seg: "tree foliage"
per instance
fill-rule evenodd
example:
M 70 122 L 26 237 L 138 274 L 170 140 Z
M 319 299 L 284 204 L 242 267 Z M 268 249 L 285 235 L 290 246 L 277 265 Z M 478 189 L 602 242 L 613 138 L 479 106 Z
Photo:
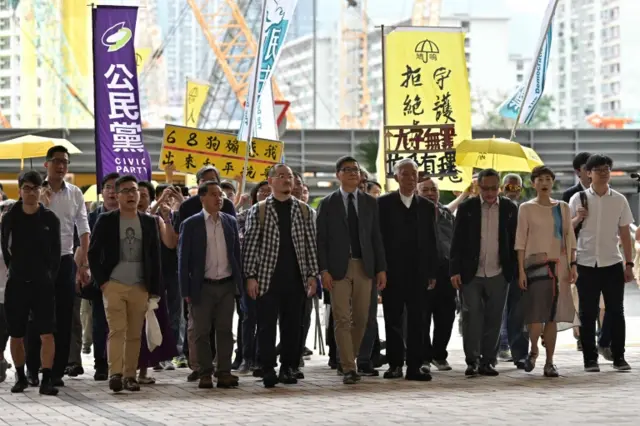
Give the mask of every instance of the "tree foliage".
M 496 98 L 483 101 L 475 100 L 473 111 L 482 117 L 482 124 L 475 127 L 486 129 L 512 129 L 515 120 L 502 117 L 498 112 L 499 107 L 508 96 L 504 94 Z M 548 128 L 553 126 L 553 121 L 552 116 L 555 112 L 555 101 L 552 95 L 543 95 L 539 101 L 531 123 L 527 124 L 521 124 L 517 127 L 531 129 Z
M 375 173 L 377 168 L 376 166 L 378 151 L 378 138 L 374 136 L 370 136 L 366 141 L 361 141 L 356 147 L 356 158 L 361 165 L 363 165 L 369 173 Z

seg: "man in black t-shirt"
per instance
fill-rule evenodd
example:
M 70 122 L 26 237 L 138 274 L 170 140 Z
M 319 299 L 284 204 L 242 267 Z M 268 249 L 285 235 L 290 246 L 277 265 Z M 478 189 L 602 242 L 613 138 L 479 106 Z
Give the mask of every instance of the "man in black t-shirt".
M 8 280 L 5 295 L 5 311 L 8 330 L 11 337 L 11 352 L 16 368 L 16 381 L 11 391 L 15 393 L 23 392 L 28 386 L 25 370 L 25 353 L 24 342 L 30 311 L 42 342 L 41 361 L 43 378 L 40 384 L 40 394 L 57 395 L 58 391 L 52 384 L 51 370 L 55 353 L 53 333 L 55 329 L 54 281 L 60 264 L 61 248 L 60 222 L 55 214 L 38 202 L 43 182 L 41 177 L 36 171 L 28 171 L 19 178 L 20 199 L 2 220 L 2 229 L 1 248 L 8 271 Z

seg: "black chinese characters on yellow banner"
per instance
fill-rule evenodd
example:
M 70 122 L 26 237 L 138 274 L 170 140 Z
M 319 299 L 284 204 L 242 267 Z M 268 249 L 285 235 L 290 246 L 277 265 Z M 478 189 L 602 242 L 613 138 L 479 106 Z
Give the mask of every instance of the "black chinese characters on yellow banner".
M 440 189 L 461 191 L 470 185 L 472 170 L 454 166 L 455 145 L 471 137 L 471 102 L 464 46 L 465 35 L 460 28 L 439 28 L 436 33 L 433 28 L 398 27 L 384 37 L 385 107 L 385 149 L 380 149 L 378 160 L 378 172 L 383 172 L 391 178 L 394 163 L 407 156 L 415 160 L 423 174 L 440 177 Z M 388 140 L 392 135 L 417 139 L 419 148 L 398 150 L 395 143 Z M 438 149 L 428 144 L 439 143 Z M 454 146 L 448 146 L 451 137 Z M 441 146 L 448 143 L 446 150 Z
M 159 167 L 162 171 L 169 164 L 174 165 L 176 171 L 193 174 L 202 167 L 212 165 L 218 168 L 222 178 L 236 179 L 242 176 L 247 143 L 236 140 L 236 136 L 232 134 L 172 125 L 165 125 L 163 140 L 159 163 Z M 283 142 L 263 139 L 253 138 L 251 151 L 249 157 L 247 172 L 247 182 L 259 182 L 266 178 L 271 167 L 281 161 L 283 150 Z

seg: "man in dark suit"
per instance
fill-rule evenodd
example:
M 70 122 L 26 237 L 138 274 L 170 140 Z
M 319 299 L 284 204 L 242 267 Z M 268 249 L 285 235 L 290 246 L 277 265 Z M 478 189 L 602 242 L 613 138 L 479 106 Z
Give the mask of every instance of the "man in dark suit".
M 322 277 L 323 286 L 331 292 L 331 302 L 335 327 L 335 337 L 339 352 L 341 368 L 338 370 L 344 374 L 343 383 L 354 384 L 359 380 L 355 362 L 368 321 L 370 304 L 372 299 L 372 281 L 375 277 L 377 289 L 382 290 L 386 284 L 386 265 L 379 225 L 378 207 L 374 198 L 358 190 L 360 182 L 360 167 L 353 157 L 341 157 L 336 164 L 336 175 L 341 183 L 341 187 L 321 201 L 318 208 L 317 229 L 318 262 Z
M 515 272 L 516 256 L 514 249 L 518 213 L 516 205 L 506 198 L 498 195 L 500 188 L 500 181 L 498 172 L 492 169 L 485 169 L 478 174 L 479 197 L 470 198 L 461 204 L 456 215 L 450 257 L 450 268 L 451 282 L 454 288 L 461 290 L 463 322 L 463 341 L 467 367 L 465 374 L 469 376 L 481 375 L 492 376 L 499 375 L 494 367 L 497 355 L 502 316 L 506 300 L 509 284 L 512 280 Z
M 418 179 L 418 166 L 412 159 L 403 159 L 394 166 L 395 179 L 399 184 L 399 190 L 382 196 L 378 200 L 380 212 L 380 225 L 388 267 L 388 285 L 382 294 L 387 344 L 387 358 L 390 366 L 383 376 L 387 379 L 402 378 L 404 361 L 403 316 L 406 308 L 407 318 L 407 328 L 406 357 L 407 365 L 406 380 L 431 381 L 430 370 L 421 368 L 423 363 L 423 318 L 426 307 L 426 292 L 435 289 L 438 270 L 438 255 L 435 225 L 435 205 L 425 198 L 415 195 Z
M 124 389 L 131 391 L 139 391 L 140 387 L 136 379 L 142 332 L 148 301 L 151 296 L 159 297 L 162 286 L 159 231 L 156 218 L 137 211 L 140 196 L 136 177 L 128 175 L 116 179 L 115 188 L 118 198 L 119 209 L 101 215 L 94 226 L 88 254 L 91 273 L 94 278 L 96 286 L 102 291 L 109 332 L 107 347 L 110 379 L 108 387 L 116 393 Z
M 221 187 L 215 180 L 199 184 L 198 195 L 204 208 L 201 212 L 182 223 L 179 241 L 178 263 L 180 284 L 183 296 L 186 300 L 192 313 L 200 381 L 199 388 L 212 388 L 213 358 L 209 336 L 213 323 L 215 328 L 218 359 L 217 386 L 225 388 L 238 386 L 238 377 L 231 375 L 231 360 L 233 349 L 233 320 L 235 295 L 241 288 L 242 277 L 239 235 L 235 218 L 220 211 L 224 199 Z

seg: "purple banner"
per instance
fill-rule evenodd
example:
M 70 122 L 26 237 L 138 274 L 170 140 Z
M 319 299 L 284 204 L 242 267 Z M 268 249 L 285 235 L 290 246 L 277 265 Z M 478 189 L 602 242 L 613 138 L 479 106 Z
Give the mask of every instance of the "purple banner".
M 137 13 L 137 7 L 109 6 L 98 6 L 93 9 L 93 51 L 94 73 L 96 167 L 97 182 L 108 174 L 116 171 L 122 175 L 131 174 L 142 180 L 151 180 L 152 174 L 150 156 L 143 144 L 141 115 L 134 44 Z

